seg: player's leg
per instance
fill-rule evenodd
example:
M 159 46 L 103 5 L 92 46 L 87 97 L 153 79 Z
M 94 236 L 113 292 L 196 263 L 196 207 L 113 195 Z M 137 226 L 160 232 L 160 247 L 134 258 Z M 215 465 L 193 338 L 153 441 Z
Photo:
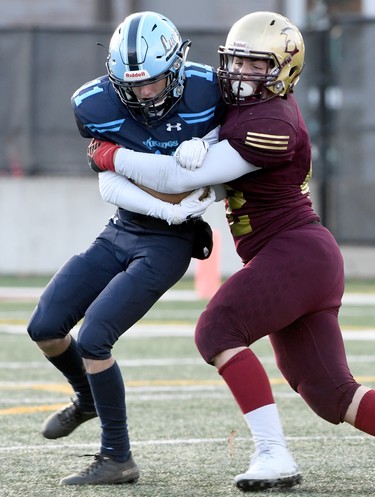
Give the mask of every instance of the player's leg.
M 131 482 L 140 476 L 132 461 L 130 472 L 121 477 L 123 471 L 127 472 L 129 463 L 132 459 L 127 423 L 124 383 L 120 369 L 112 354 L 112 348 L 121 335 L 144 315 L 167 289 L 182 277 L 190 263 L 191 239 L 150 235 L 137 241 L 137 254 L 128 264 L 126 271 L 119 273 L 109 284 L 87 310 L 84 322 L 79 332 L 78 343 L 88 371 L 88 377 L 102 429 L 100 453 L 99 461 L 95 461 L 85 470 L 62 479 L 60 484 L 71 485 Z M 121 235 L 117 241 L 118 257 L 121 251 Z
M 299 483 L 302 479 L 297 465 L 287 447 L 279 414 L 272 392 L 268 377 L 262 365 L 251 349 L 245 348 L 240 351 L 231 348 L 232 357 L 222 367 L 218 367 L 224 355 L 220 354 L 213 360 L 220 374 L 226 382 L 239 406 L 252 436 L 255 452 L 251 459 L 250 466 L 246 472 L 236 476 L 235 481 L 236 485 L 243 490 L 255 491 L 275 487 L 291 487 Z
M 292 388 L 301 395 L 301 396 L 314 412 L 324 419 L 334 424 L 343 423 L 345 414 L 355 393 L 359 386 L 352 376 L 347 363 L 344 345 L 337 319 L 337 309 L 329 309 L 300 318 L 284 329 L 271 334 L 269 338 L 273 347 L 278 367 Z
M 109 281 L 121 268 L 117 261 L 109 255 L 107 244 L 97 241 L 85 253 L 71 258 L 57 273 L 45 289 L 28 325 L 28 331 L 32 340 L 36 342 L 47 358 L 66 378 L 75 392 L 75 397 L 67 407 L 51 415 L 43 425 L 42 432 L 45 437 L 53 439 L 68 435 L 83 422 L 96 417 L 96 413 L 90 387 L 87 378 L 81 354 L 78 349 L 76 342 L 69 332 L 83 317 L 87 308 Z
M 111 355 L 111 347 L 123 333 L 140 320 L 162 295 L 170 288 L 185 274 L 191 259 L 191 237 L 165 236 L 150 234 L 146 236 L 138 236 L 134 238 L 133 258 L 122 260 L 124 270 L 115 276 L 87 310 L 84 321 L 79 331 L 79 344 L 84 357 L 100 360 L 108 359 Z M 121 248 L 123 243 L 129 243 L 130 233 L 118 233 L 116 244 L 117 257 L 121 260 Z M 100 330 L 97 334 L 89 331 L 94 330 Z
M 285 329 L 270 335 L 270 340 L 275 352 L 278 367 L 293 389 L 298 392 L 314 412 L 327 421 L 336 424 L 346 421 L 363 431 L 371 435 L 375 435 L 375 390 L 362 386 L 355 381 L 348 366 L 345 349 L 337 317 L 339 309 L 328 309 L 302 318 L 293 323 Z
M 303 396 L 312 409 L 325 419 L 333 423 L 346 421 L 365 432 L 375 436 L 375 391 L 360 385 L 354 380 L 347 364 L 346 355 L 338 320 L 338 313 L 344 288 L 344 275 L 342 259 L 338 246 L 330 233 L 323 227 L 313 225 L 313 229 L 305 233 L 304 242 L 297 242 L 299 254 L 303 254 L 309 263 L 305 264 L 306 278 L 304 288 L 311 288 L 313 292 L 310 296 L 304 295 L 303 280 L 297 288 L 301 295 L 296 295 L 293 303 L 298 305 L 304 300 L 308 305 L 301 318 L 270 338 L 276 352 L 278 363 L 293 387 Z M 304 243 L 304 250 L 300 250 L 300 244 Z
M 356 392 L 348 409 L 345 415 L 344 421 L 354 426 L 360 430 L 372 435 L 375 436 L 375 425 L 374 421 L 375 405 L 375 390 L 365 386 L 361 385 Z
M 299 469 L 287 447 L 277 406 L 274 400 L 268 377 L 260 361 L 248 347 L 251 342 L 251 331 L 258 326 L 263 330 L 267 329 L 267 312 L 262 311 L 262 306 L 257 309 L 257 301 L 262 300 L 262 289 L 258 289 L 256 279 L 258 272 L 252 270 L 251 265 L 227 280 L 210 302 L 198 323 L 196 331 L 196 340 L 197 346 L 206 361 L 215 365 L 231 391 L 243 415 L 251 434 L 255 448 L 248 470 L 235 478 L 236 485 L 243 490 L 253 491 L 280 486 L 291 487 L 302 481 Z M 265 277 L 267 264 L 264 265 Z M 253 292 L 250 288 L 257 289 Z
M 206 361 L 218 366 L 243 413 L 258 449 L 256 458 L 252 460 L 248 471 L 236 477 L 236 484 L 250 489 L 284 484 L 291 485 L 299 480 L 298 469 L 287 449 L 280 422 L 267 377 L 261 365 L 251 352 L 244 349 L 263 336 L 283 328 L 305 314 L 318 303 L 324 301 L 325 295 L 329 295 L 333 276 L 340 284 L 341 280 L 342 260 L 337 246 L 326 230 L 318 225 L 310 225 L 288 232 L 282 233 L 270 242 L 240 271 L 227 280 L 210 302 L 198 323 L 196 333 L 197 346 Z M 270 451 L 262 451 L 259 447 L 268 441 L 273 457 L 269 457 Z M 335 306 L 341 302 L 339 295 Z M 257 389 L 258 381 L 261 387 Z

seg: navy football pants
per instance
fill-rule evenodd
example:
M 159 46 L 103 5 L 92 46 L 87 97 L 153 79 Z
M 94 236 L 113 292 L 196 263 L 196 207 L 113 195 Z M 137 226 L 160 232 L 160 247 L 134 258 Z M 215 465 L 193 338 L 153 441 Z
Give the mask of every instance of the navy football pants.
M 157 300 L 185 274 L 191 260 L 193 233 L 190 228 L 161 230 L 152 228 L 144 228 L 128 221 L 123 221 L 120 228 L 111 221 L 87 250 L 79 255 L 73 256 L 56 274 L 45 289 L 29 323 L 28 331 L 33 341 L 39 341 L 64 338 L 79 321 L 84 318 L 77 340 L 83 358 L 104 360 L 110 357 L 113 345 L 122 334 L 144 316 Z

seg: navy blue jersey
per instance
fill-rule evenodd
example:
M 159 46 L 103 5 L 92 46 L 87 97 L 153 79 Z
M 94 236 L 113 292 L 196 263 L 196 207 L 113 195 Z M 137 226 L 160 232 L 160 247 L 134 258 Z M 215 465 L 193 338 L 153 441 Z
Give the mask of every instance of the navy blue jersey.
M 84 85 L 76 91 L 72 97 L 72 103 L 78 127 L 82 136 L 89 138 L 96 138 L 113 142 L 135 151 L 172 155 L 180 143 L 193 137 L 202 137 L 217 126 L 221 122 L 225 109 L 218 86 L 216 74 L 212 67 L 187 61 L 185 73 L 186 78 L 182 97 L 169 113 L 164 118 L 151 128 L 137 122 L 131 115 L 119 98 L 107 76 L 103 76 Z

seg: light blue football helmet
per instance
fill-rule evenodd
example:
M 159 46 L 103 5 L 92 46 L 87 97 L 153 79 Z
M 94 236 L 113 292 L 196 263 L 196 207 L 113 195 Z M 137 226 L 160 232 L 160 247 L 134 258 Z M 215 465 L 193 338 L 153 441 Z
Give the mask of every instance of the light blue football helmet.
M 106 64 L 108 74 L 116 92 L 123 103 L 136 120 L 148 126 L 153 126 L 169 112 L 182 96 L 184 85 L 184 72 L 187 53 L 191 43 L 188 39 L 183 42 L 177 29 L 169 19 L 155 12 L 147 11 L 130 15 L 117 27 L 111 39 Z M 140 101 L 134 94 L 133 88 L 150 84 L 166 78 L 166 87 L 155 98 Z

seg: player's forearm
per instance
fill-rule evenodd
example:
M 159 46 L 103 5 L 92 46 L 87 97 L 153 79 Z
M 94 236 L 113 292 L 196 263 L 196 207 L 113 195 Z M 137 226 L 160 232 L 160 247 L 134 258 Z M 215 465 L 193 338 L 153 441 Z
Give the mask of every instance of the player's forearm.
M 102 198 L 106 201 L 124 209 L 141 214 L 158 218 L 165 220 L 169 224 L 180 224 L 189 219 L 196 218 L 202 216 L 205 211 L 215 200 L 215 192 L 210 189 L 207 190 L 199 189 L 186 196 L 177 204 L 163 201 L 151 195 L 139 188 L 126 178 L 110 171 L 99 173 L 99 187 Z
M 155 208 L 155 206 L 160 204 L 161 201 L 136 186 L 127 178 L 110 171 L 99 173 L 99 190 L 103 200 L 118 207 L 137 213 L 147 215 L 150 210 Z
M 187 190 L 179 189 L 170 190 L 168 187 L 168 172 L 172 174 L 177 165 L 176 160 L 171 156 L 166 156 L 155 154 L 136 152 L 125 148 L 121 148 L 116 151 L 114 158 L 114 164 L 116 173 L 131 179 L 137 183 L 160 192 L 167 193 L 178 193 Z
M 176 162 L 175 157 L 135 152 L 127 149 L 120 149 L 115 153 L 114 163 L 116 172 L 130 178 L 138 183 L 158 191 L 166 193 L 176 193 L 194 189 L 211 184 L 225 183 L 257 169 L 247 162 L 231 147 L 226 140 L 210 147 L 201 168 L 191 171 L 183 168 Z

